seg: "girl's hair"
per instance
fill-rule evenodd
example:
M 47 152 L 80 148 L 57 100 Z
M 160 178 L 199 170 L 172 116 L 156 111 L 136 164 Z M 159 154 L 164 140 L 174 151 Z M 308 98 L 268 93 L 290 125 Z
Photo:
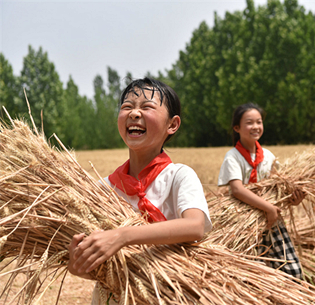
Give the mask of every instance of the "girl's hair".
M 241 105 L 236 108 L 233 114 L 232 123 L 232 130 L 233 134 L 232 136 L 233 142 L 233 146 L 237 145 L 236 144 L 240 139 L 240 135 L 234 129 L 235 126 L 239 126 L 240 124 L 241 119 L 244 113 L 248 111 L 253 109 L 257 110 L 260 114 L 262 118 L 263 121 L 265 117 L 265 113 L 264 111 L 261 107 L 256 104 L 252 103 L 247 103 Z
M 131 92 L 138 96 L 139 96 L 138 90 L 140 89 L 145 98 L 149 100 L 152 99 L 155 93 L 159 93 L 161 104 L 164 102 L 167 108 L 170 119 L 176 115 L 180 117 L 181 111 L 181 107 L 179 98 L 175 91 L 170 87 L 164 83 L 153 78 L 145 77 L 146 78 L 133 80 L 123 91 L 120 98 L 120 107 L 124 101 Z M 169 135 L 165 142 L 167 142 L 173 135 Z

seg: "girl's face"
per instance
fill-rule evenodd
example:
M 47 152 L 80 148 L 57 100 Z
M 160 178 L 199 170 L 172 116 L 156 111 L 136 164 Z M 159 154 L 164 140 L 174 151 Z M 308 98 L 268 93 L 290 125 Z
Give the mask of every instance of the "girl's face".
M 248 144 L 250 145 L 254 143 L 259 140 L 263 133 L 263 121 L 261 115 L 258 110 L 254 109 L 250 109 L 244 113 L 240 121 L 240 125 L 238 126 L 234 126 L 234 130 L 239 133 L 242 144 Z
M 118 127 L 120 135 L 130 150 L 159 154 L 164 143 L 168 135 L 175 133 L 179 127 L 180 123 L 180 119 L 177 115 L 169 119 L 169 113 L 164 103 L 161 104 L 159 93 L 156 91 L 151 100 L 146 98 L 140 89 L 135 91 L 138 95 L 138 96 L 132 92 L 126 95 L 126 98 L 121 106 L 118 118 Z M 148 90 L 145 90 L 146 96 L 150 98 L 152 93 Z

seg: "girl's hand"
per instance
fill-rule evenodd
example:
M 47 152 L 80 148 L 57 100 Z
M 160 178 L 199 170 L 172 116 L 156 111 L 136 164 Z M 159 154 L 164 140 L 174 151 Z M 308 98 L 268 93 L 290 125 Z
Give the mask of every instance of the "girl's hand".
M 281 209 L 276 206 L 270 204 L 270 210 L 269 208 L 267 212 L 266 210 L 267 216 L 266 214 L 267 222 L 267 229 L 270 229 L 275 222 L 276 222 L 280 215 L 281 211 Z
M 69 252 L 71 248 L 72 255 L 72 259 L 70 255 L 71 267 L 69 270 L 72 274 L 81 276 L 85 276 L 104 262 L 118 251 L 124 246 L 122 236 L 119 229 L 114 230 L 106 230 L 108 231 L 99 230 L 95 231 L 88 236 L 83 239 L 84 235 L 75 235 L 70 245 Z
M 292 198 L 291 196 L 290 201 L 291 205 L 297 205 L 305 198 L 306 194 L 305 194 L 300 190 L 295 190 L 292 194 Z

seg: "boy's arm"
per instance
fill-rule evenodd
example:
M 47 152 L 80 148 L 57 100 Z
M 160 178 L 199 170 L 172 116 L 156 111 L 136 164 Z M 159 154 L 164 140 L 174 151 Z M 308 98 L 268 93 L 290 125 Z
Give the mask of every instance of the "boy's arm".
M 72 274 L 85 277 L 88 273 L 96 268 L 117 252 L 124 246 L 140 244 L 171 244 L 183 242 L 192 242 L 201 239 L 204 233 L 205 219 L 204 213 L 198 209 L 193 208 L 185 210 L 182 214 L 182 218 L 160 222 L 147 225 L 138 226 L 122 227 L 114 230 L 100 231 L 96 231 L 84 239 L 82 234 L 74 236 L 74 239 L 81 241 L 74 247 L 75 242 L 71 243 L 69 248 L 70 254 L 70 260 L 71 270 L 69 269 Z
M 254 193 L 248 189 L 245 188 L 241 180 L 231 180 L 229 183 L 231 188 L 232 194 L 238 199 L 254 207 L 263 211 L 266 212 L 267 222 L 267 229 L 269 229 L 278 218 L 280 214 L 281 210 L 281 209 L 270 203 Z

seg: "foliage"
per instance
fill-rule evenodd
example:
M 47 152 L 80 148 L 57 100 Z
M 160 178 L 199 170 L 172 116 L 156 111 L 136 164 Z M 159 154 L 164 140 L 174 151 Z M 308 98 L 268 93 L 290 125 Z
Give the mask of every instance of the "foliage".
M 44 132 L 49 136 L 54 132 L 58 134 L 61 133 L 61 126 L 58 124 L 61 113 L 61 108 L 63 92 L 62 82 L 61 81 L 53 63 L 49 61 L 47 52 L 43 52 L 41 46 L 37 52 L 30 46 L 28 55 L 24 58 L 22 71 L 20 77 L 18 78 L 19 90 L 19 98 L 24 101 L 23 87 L 25 89 L 36 124 L 39 126 L 43 125 Z M 26 103 L 23 101 L 22 113 L 27 113 L 28 111 Z M 43 110 L 43 119 L 41 119 L 41 113 Z
M 103 148 L 122 147 L 122 141 L 119 135 L 117 126 L 118 106 L 118 99 L 120 95 L 120 77 L 116 71 L 112 70 L 108 67 L 108 82 L 109 94 L 106 94 L 102 77 L 99 75 L 95 77 L 94 82 L 94 91 L 95 93 L 94 98 L 96 105 L 96 115 L 95 122 L 97 122 L 97 126 L 95 126 L 94 133 L 97 142 L 93 145 L 98 148 Z
M 5 106 L 8 112 L 10 113 L 14 112 L 15 114 L 21 110 L 21 106 L 17 97 L 18 88 L 17 83 L 17 78 L 13 75 L 13 71 L 12 67 L 8 61 L 7 61 L 2 53 L 0 53 L 0 109 L 0 113 L 2 113 L 2 106 Z
M 49 61 L 47 52 L 44 52 L 41 47 L 37 52 L 30 45 L 28 54 L 24 59 L 23 68 L 19 77 L 15 77 L 11 66 L 0 52 L 0 93 L 1 109 L 3 105 L 12 117 L 23 117 L 28 118 L 28 109 L 24 94 L 25 89 L 30 105 L 33 117 L 37 126 L 43 126 L 46 137 L 50 137 L 55 132 L 67 147 L 79 149 L 89 149 L 122 147 L 123 143 L 119 135 L 117 127 L 118 103 L 118 99 L 121 91 L 120 84 L 120 77 L 116 71 L 108 67 L 108 94 L 106 93 L 103 84 L 102 76 L 96 76 L 94 80 L 94 89 L 95 91 L 94 100 L 89 99 L 85 96 L 80 96 L 78 87 L 70 75 L 65 90 L 53 63 Z M 127 73 L 131 79 L 131 73 Z
M 89 100 L 85 97 L 80 97 L 77 86 L 70 75 L 63 97 L 62 110 L 60 123 L 62 131 L 62 135 L 60 137 L 69 147 L 73 147 L 83 149 L 89 148 L 93 148 L 92 138 L 93 132 L 93 127 L 95 114 L 95 110 L 91 100 Z
M 305 143 L 313 141 L 312 135 L 315 130 L 314 117 L 315 113 L 310 110 L 314 107 L 315 97 L 314 93 L 315 87 L 314 67 L 315 55 L 314 47 L 315 29 L 315 19 L 311 12 L 306 14 L 304 8 L 298 5 L 297 1 L 286 1 L 282 4 L 277 0 L 269 0 L 267 6 L 262 6 L 255 9 L 253 0 L 247 0 L 247 7 L 244 12 L 226 13 L 225 20 L 215 16 L 215 25 L 211 30 L 204 21 L 195 32 L 185 51 L 181 51 L 179 59 L 168 74 L 182 100 L 186 122 L 184 135 L 186 141 L 183 145 L 194 146 L 223 145 L 231 143 L 227 136 L 230 132 L 230 123 L 233 111 L 237 105 L 248 102 L 254 102 L 266 109 L 267 117 L 263 142 L 271 144 L 284 143 L 288 144 L 299 143 Z
M 168 145 L 179 146 L 220 146 L 232 144 L 230 123 L 233 111 L 238 105 L 248 102 L 257 103 L 266 110 L 265 132 L 261 143 L 270 144 L 286 144 L 309 143 L 314 141 L 315 125 L 315 114 L 313 110 L 315 102 L 315 16 L 298 4 L 297 0 L 286 0 L 282 3 L 278 0 L 268 0 L 267 5 L 255 7 L 253 0 L 248 0 L 245 11 L 227 12 L 222 19 L 215 14 L 215 22 L 212 28 L 203 21 L 192 35 L 184 50 L 180 51 L 179 57 L 170 70 L 158 73 L 156 77 L 173 87 L 180 97 L 182 105 L 182 126 L 174 138 Z M 48 59 L 48 55 L 40 48 L 37 52 L 29 46 L 29 53 L 24 59 L 23 68 L 19 77 L 13 75 L 12 68 L 4 56 L 0 53 L 0 103 L 6 107 L 10 113 L 21 116 L 27 112 L 22 86 L 26 89 L 37 124 L 41 124 L 40 111 L 44 111 L 44 128 L 47 135 L 56 132 L 67 146 L 78 148 L 102 148 L 121 147 L 122 143 L 116 128 L 117 106 L 122 89 L 132 78 L 131 73 L 127 72 L 127 77 L 122 79 L 114 69 L 107 67 L 108 80 L 106 86 L 101 76 L 97 75 L 94 80 L 94 95 L 93 100 L 80 96 L 78 89 L 71 77 L 64 89 L 53 64 Z M 153 76 L 148 71 L 147 76 Z

